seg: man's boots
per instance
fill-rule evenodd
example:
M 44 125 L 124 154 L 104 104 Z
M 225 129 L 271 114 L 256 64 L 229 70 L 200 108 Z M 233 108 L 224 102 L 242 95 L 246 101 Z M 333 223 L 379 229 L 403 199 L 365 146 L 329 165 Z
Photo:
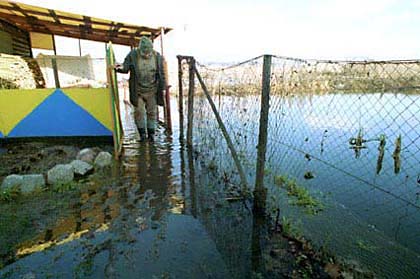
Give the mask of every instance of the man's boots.
M 147 129 L 148 137 L 148 138 L 150 142 L 154 142 L 154 133 L 155 133 L 154 129 L 149 128 Z
M 145 142 L 146 140 L 146 130 L 144 128 L 140 128 L 139 130 L 140 138 L 140 142 Z

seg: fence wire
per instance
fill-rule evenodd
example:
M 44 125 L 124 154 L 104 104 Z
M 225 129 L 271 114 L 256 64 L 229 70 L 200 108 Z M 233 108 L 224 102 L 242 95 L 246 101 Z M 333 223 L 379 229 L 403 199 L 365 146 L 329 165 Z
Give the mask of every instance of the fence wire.
M 381 277 L 392 278 L 399 277 L 414 278 L 420 271 L 418 264 L 420 255 L 420 60 L 394 61 L 334 61 L 306 60 L 273 56 L 265 179 L 265 185 L 268 189 L 268 204 L 273 213 L 280 209 L 283 220 L 290 220 L 299 232 L 319 246 L 331 251 L 348 262 L 360 264 Z M 197 64 L 197 70 L 201 73 L 238 152 L 250 185 L 254 185 L 260 115 L 262 78 L 262 56 L 238 64 L 222 66 Z M 194 99 L 194 147 L 203 164 L 210 172 L 218 174 L 219 182 L 233 189 L 239 182 L 239 177 L 228 148 L 211 109 L 201 91 L 197 90 Z M 184 89 L 188 91 L 188 80 L 184 78 Z

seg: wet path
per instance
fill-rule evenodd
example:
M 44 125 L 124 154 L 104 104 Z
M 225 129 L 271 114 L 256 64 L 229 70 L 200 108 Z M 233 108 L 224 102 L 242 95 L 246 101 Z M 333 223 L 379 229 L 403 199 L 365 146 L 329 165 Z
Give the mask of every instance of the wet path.
M 53 227 L 43 231 L 37 239 L 28 242 L 20 251 L 22 258 L 0 270 L 0 277 L 11 278 L 85 278 L 243 278 L 248 277 L 251 266 L 251 223 L 249 210 L 239 205 L 233 205 L 235 213 L 232 212 L 232 205 L 219 198 L 221 194 L 217 189 L 209 187 L 208 177 L 198 183 L 195 178 L 192 154 L 187 152 L 179 142 L 176 127 L 173 135 L 166 134 L 162 127 L 158 131 L 155 143 L 140 143 L 132 117 L 132 107 L 122 104 L 125 136 L 123 141 L 124 151 L 119 171 L 114 171 L 113 178 L 99 187 L 82 192 L 79 199 L 74 203 L 70 214 L 58 220 Z M 195 168 L 196 173 L 201 171 Z

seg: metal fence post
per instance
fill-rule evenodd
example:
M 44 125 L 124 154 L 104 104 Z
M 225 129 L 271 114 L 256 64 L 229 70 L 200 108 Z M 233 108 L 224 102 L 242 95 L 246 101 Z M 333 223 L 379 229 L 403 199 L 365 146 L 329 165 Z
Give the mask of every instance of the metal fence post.
M 192 56 L 188 58 L 189 66 L 189 81 L 188 102 L 188 117 L 187 138 L 187 144 L 188 146 L 192 146 L 193 128 L 193 114 L 194 102 L 195 80 L 195 75 L 194 71 L 195 67 L 195 60 Z
M 270 93 L 271 70 L 272 56 L 270 55 L 264 55 L 263 65 L 261 102 L 260 121 L 259 131 L 258 150 L 256 173 L 255 187 L 254 192 L 254 213 L 265 214 L 266 202 L 267 191 L 264 185 L 264 176 L 266 153 L 267 140 L 268 120 Z
M 179 101 L 178 105 L 179 117 L 179 125 L 180 125 L 179 129 L 180 133 L 179 137 L 182 142 L 184 139 L 184 118 L 183 99 L 183 86 L 182 81 L 183 77 L 182 62 L 183 58 L 181 56 L 177 56 L 178 62 L 178 91 L 179 97 L 178 95 Z

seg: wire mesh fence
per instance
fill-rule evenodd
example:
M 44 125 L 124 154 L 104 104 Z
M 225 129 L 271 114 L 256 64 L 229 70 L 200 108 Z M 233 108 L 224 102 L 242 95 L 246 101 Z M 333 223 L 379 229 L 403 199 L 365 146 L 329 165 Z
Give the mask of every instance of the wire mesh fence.
M 375 273 L 378 277 L 395 278 L 395 276 L 413 278 L 419 273 L 420 245 L 420 61 L 414 60 L 398 61 L 335 61 L 305 60 L 276 56 L 272 56 L 268 136 L 264 181 L 268 191 L 267 203 L 271 213 L 279 210 L 284 222 L 289 221 L 293 224 L 295 233 L 304 235 L 320 247 L 324 247 L 349 263 L 360 264 Z M 254 185 L 258 143 L 262 84 L 262 56 L 238 64 L 220 67 L 195 63 L 203 79 L 232 140 L 246 174 L 248 185 Z M 224 185 L 236 193 L 240 178 L 229 148 L 209 103 L 198 86 L 194 96 L 193 117 L 193 145 L 198 157 L 209 172 L 216 173 Z M 188 91 L 188 80 L 183 80 L 184 93 Z M 188 68 L 184 63 L 183 70 Z

